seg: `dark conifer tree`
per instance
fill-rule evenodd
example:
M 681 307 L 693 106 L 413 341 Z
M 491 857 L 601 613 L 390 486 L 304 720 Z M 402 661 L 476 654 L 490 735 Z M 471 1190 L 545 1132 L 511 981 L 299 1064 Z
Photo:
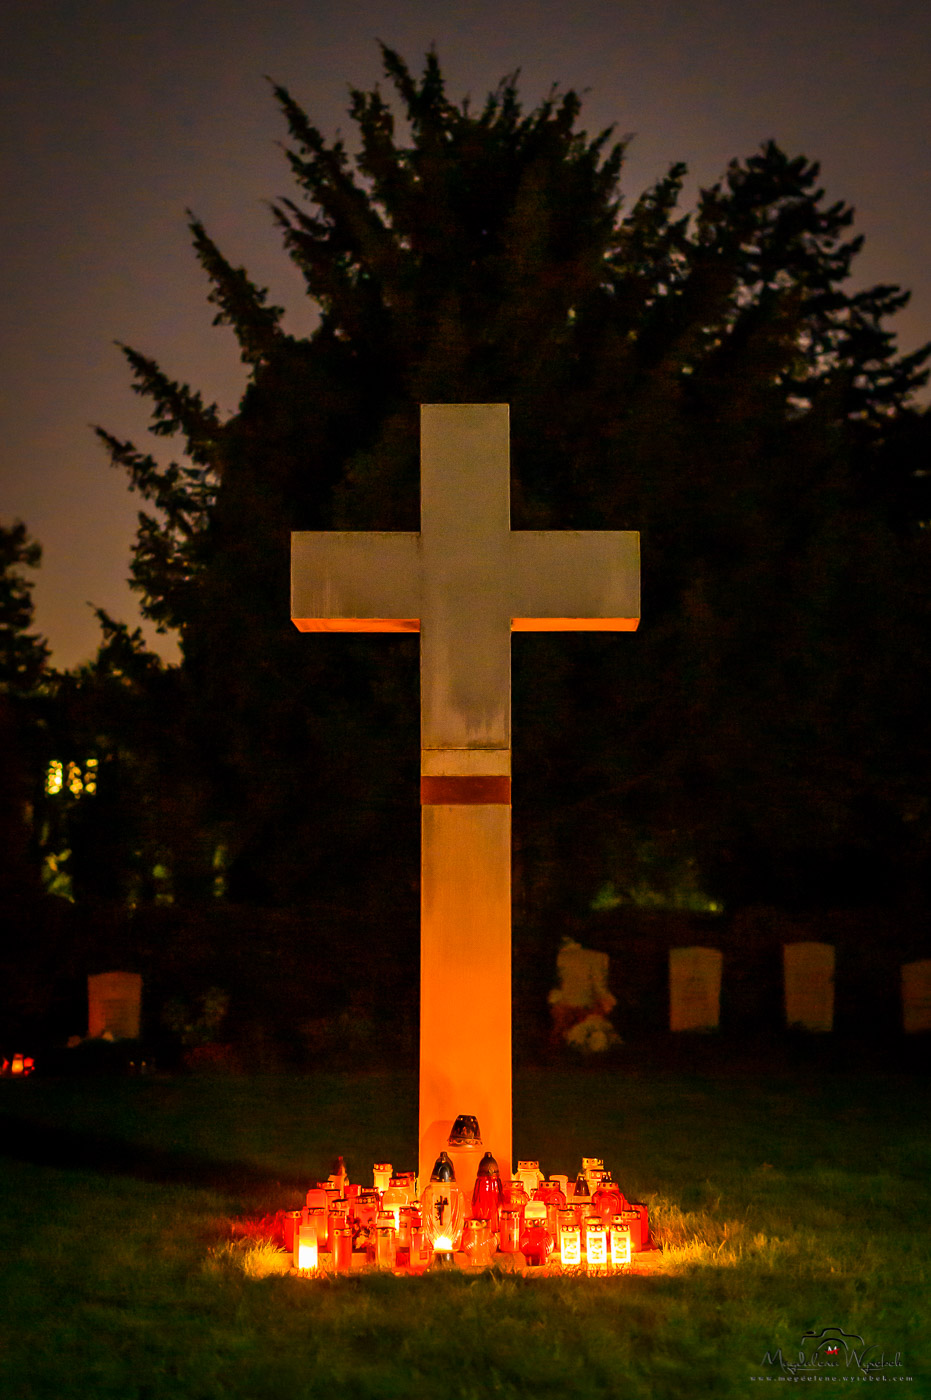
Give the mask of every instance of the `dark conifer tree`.
M 514 518 L 516 527 L 640 528 L 644 544 L 644 625 L 636 638 L 521 638 L 515 648 L 520 835 L 538 898 L 584 901 L 636 845 L 638 831 L 685 843 L 726 898 L 837 897 L 881 827 L 886 878 L 904 849 L 900 839 L 920 797 L 913 758 L 928 759 L 922 696 L 927 683 L 925 540 L 908 528 L 916 447 L 928 434 L 910 396 L 925 381 L 929 349 L 900 356 L 887 322 L 907 298 L 897 287 L 845 288 L 859 245 L 847 206 L 826 203 L 816 166 L 769 143 L 701 195 L 694 216 L 676 211 L 685 171 L 679 164 L 625 212 L 619 195 L 624 145 L 578 130 L 579 98 L 555 92 L 525 115 L 512 77 L 478 109 L 450 101 L 434 54 L 419 79 L 386 47 L 383 62 L 403 120 L 379 90 L 351 93 L 358 152 L 324 138 L 286 89 L 274 89 L 288 125 L 296 195 L 273 206 L 283 240 L 321 314 L 317 330 L 303 341 L 286 334 L 280 309 L 218 250 L 196 218 L 190 226 L 219 322 L 233 328 L 250 378 L 238 412 L 228 420 L 140 353 L 126 350 L 137 388 L 154 403 L 153 432 L 181 438 L 186 459 L 169 466 L 104 433 L 111 456 L 147 500 L 132 571 L 148 617 L 180 632 L 190 702 L 185 731 L 209 773 L 214 805 L 232 830 L 233 888 L 240 896 L 282 903 L 343 898 L 355 869 L 380 870 L 374 901 L 391 906 L 416 882 L 416 644 L 409 638 L 302 639 L 287 622 L 288 531 L 297 528 L 417 528 L 417 403 L 503 400 L 511 403 Z M 928 854 L 920 839 L 909 857 L 915 869 Z
M 41 546 L 29 537 L 26 525 L 18 520 L 10 526 L 0 525 L 0 753 L 4 775 L 0 800 L 0 899 L 10 912 L 17 902 L 37 892 L 38 882 L 28 857 L 32 823 L 30 816 L 36 798 L 37 772 L 41 768 L 42 746 L 39 737 L 38 696 L 48 672 L 49 649 L 45 639 L 32 629 L 34 610 L 31 581 L 27 573 L 41 564 Z

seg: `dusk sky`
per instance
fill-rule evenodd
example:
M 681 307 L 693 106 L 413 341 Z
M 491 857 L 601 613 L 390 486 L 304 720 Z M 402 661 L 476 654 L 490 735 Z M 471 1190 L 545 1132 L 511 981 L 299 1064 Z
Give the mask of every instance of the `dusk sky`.
M 855 285 L 894 281 L 913 291 L 912 303 L 897 319 L 900 349 L 911 350 L 931 337 L 931 5 L 906 0 L 471 0 L 448 6 L 413 0 L 3 0 L 0 33 L 3 205 L 0 221 L 3 278 L 0 521 L 22 518 L 45 551 L 35 590 L 37 627 L 48 639 L 59 667 L 90 659 L 99 638 L 89 602 L 136 626 L 139 604 L 125 582 L 139 501 L 107 460 L 89 425 L 98 423 L 147 447 L 147 403 L 135 397 L 115 340 L 127 342 L 232 412 L 245 380 L 231 332 L 212 327 L 206 282 L 190 248 L 184 210 L 190 206 L 226 255 L 288 308 L 287 329 L 309 332 L 314 314 L 275 231 L 265 201 L 293 191 L 278 143 L 286 131 L 264 75 L 286 85 L 324 133 L 352 135 L 346 87 L 370 87 L 381 77 L 377 38 L 396 48 L 419 73 L 426 48 L 435 42 L 452 99 L 480 101 L 501 77 L 519 67 L 524 107 L 533 108 L 554 83 L 586 92 L 581 123 L 591 134 L 614 122 L 619 135 L 633 135 L 623 185 L 629 204 L 676 159 L 689 163 L 688 199 L 771 137 L 788 152 L 819 160 L 828 197 L 851 203 L 867 245 L 856 266 Z

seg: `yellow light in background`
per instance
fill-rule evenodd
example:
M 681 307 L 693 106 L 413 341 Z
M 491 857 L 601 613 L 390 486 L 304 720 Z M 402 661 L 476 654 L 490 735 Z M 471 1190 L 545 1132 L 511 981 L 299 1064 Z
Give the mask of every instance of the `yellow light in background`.
M 97 788 L 97 779 L 98 759 L 93 757 L 86 759 L 84 779 L 84 790 L 91 795 L 95 795 Z
M 225 844 L 221 843 L 215 846 L 212 861 L 212 866 L 215 873 L 213 880 L 213 895 L 217 898 L 223 898 L 227 891 L 227 883 L 226 872 L 228 861 L 228 850 Z
M 63 766 L 61 762 L 57 760 L 53 760 L 49 764 L 46 777 L 45 790 L 47 795 L 55 795 L 62 791 L 63 783 Z
M 84 786 L 80 768 L 74 762 L 69 762 L 67 768 L 67 787 L 73 796 L 79 796 L 83 790 Z

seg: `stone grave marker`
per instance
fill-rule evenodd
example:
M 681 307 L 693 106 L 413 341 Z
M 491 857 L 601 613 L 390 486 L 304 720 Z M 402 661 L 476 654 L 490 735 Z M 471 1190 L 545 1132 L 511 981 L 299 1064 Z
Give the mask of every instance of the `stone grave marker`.
M 670 993 L 670 1031 L 705 1031 L 718 1029 L 719 1024 L 720 994 L 723 956 L 720 949 L 696 947 L 670 949 L 669 958 Z
M 138 1039 L 140 1031 L 142 980 L 141 974 L 114 971 L 88 976 L 88 1038 L 99 1038 L 106 1035 L 114 1039 Z
M 931 1031 L 931 959 L 923 959 L 901 965 L 902 1004 L 903 1010 L 903 1028 L 906 1033 L 915 1033 Z
M 784 992 L 786 1025 L 814 1032 L 831 1032 L 833 1028 L 835 953 L 834 945 L 815 941 L 803 941 L 783 945 Z

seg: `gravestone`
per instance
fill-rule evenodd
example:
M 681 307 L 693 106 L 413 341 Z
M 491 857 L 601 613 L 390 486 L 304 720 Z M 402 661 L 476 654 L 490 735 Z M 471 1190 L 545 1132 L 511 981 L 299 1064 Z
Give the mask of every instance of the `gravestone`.
M 811 941 L 783 945 L 784 990 L 786 1025 L 814 1032 L 829 1032 L 833 1030 L 835 953 L 834 945 Z
M 670 948 L 669 959 L 670 1001 L 670 1031 L 705 1031 L 718 1029 L 719 1023 L 720 993 L 723 957 L 720 950 L 706 947 Z
M 510 530 L 509 411 L 504 404 L 449 404 L 421 406 L 421 528 L 419 532 L 298 532 L 292 536 L 292 620 L 301 631 L 419 632 L 421 660 L 421 944 L 419 1160 L 421 1180 L 426 1180 L 458 1114 L 473 1114 L 504 1176 L 511 1169 L 511 837 L 510 634 L 517 630 L 635 630 L 639 616 L 639 538 L 635 532 Z
M 108 1037 L 114 1039 L 138 1039 L 140 1030 L 142 978 L 140 974 L 115 971 L 88 976 L 88 1037 L 93 1038 Z
M 901 965 L 901 978 L 903 1018 L 903 1029 L 907 1033 L 931 1032 L 931 959 L 923 959 Z

